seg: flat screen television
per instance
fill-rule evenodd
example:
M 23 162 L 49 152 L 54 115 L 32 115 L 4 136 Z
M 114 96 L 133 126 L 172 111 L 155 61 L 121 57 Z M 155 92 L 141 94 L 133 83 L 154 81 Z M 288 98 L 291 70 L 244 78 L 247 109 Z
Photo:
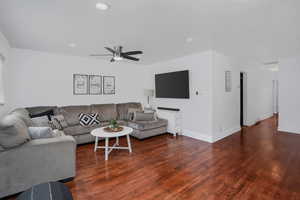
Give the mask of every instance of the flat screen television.
M 190 71 L 187 70 L 183 71 L 179 71 L 167 73 L 160 74 L 156 74 L 155 77 L 155 90 L 156 98 L 181 98 L 188 99 L 189 97 L 189 72 Z

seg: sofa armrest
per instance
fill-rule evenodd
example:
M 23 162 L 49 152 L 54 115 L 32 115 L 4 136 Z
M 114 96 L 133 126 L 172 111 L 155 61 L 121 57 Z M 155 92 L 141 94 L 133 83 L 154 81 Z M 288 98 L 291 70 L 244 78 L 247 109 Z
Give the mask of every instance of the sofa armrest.
M 37 184 L 50 181 L 56 181 L 66 179 L 75 176 L 76 146 L 75 139 L 71 136 L 62 136 L 58 137 L 43 139 L 35 139 L 19 147 L 0 153 L 0 172 L 1 176 L 0 181 L 0 197 L 23 191 Z

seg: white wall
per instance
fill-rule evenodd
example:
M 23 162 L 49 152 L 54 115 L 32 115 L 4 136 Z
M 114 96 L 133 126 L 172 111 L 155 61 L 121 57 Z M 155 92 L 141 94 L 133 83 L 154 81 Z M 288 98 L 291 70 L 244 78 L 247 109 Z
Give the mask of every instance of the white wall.
M 247 76 L 246 103 L 246 114 L 245 125 L 249 126 L 254 124 L 258 121 L 271 117 L 273 114 L 273 80 L 277 80 L 277 72 L 272 71 L 262 64 L 258 64 L 252 63 L 254 64 L 245 64 L 240 70 L 246 72 Z
M 213 141 L 216 141 L 225 137 L 231 134 L 240 130 L 240 95 L 239 82 L 240 70 L 235 64 L 235 60 L 218 52 L 214 51 L 213 54 Z M 225 71 L 231 71 L 231 84 L 232 82 L 231 92 L 225 92 Z
M 5 112 L 16 107 L 47 105 L 70 105 L 112 103 L 135 101 L 139 101 L 143 103 L 147 98 L 143 96 L 144 82 L 144 68 L 136 64 L 120 63 L 111 63 L 105 60 L 77 57 L 58 55 L 28 50 L 11 49 L 10 60 L 6 76 L 4 77 L 7 103 L 5 107 Z M 73 73 L 92 74 L 116 76 L 116 95 L 73 95 Z
M 9 43 L 5 37 L 0 30 L 0 53 L 3 57 L 4 55 L 5 60 L 4 62 L 2 61 L 0 68 L 0 104 L 1 102 L 0 109 L 0 117 L 4 110 L 4 105 L 1 105 L 6 102 L 5 93 L 5 91 L 3 77 L 6 76 L 7 65 L 9 61 L 9 55 L 10 47 Z
M 300 78 L 300 56 L 296 57 L 284 59 L 280 61 L 279 82 L 279 130 L 294 133 L 300 134 L 300 122 L 299 118 L 300 108 L 300 94 L 299 89 L 300 81 L 299 76 Z
M 148 66 L 148 88 L 155 89 L 155 74 L 162 73 L 185 70 L 189 70 L 190 80 L 190 99 L 175 99 L 153 98 L 153 105 L 156 106 L 176 108 L 180 109 L 182 113 L 182 128 L 183 134 L 206 141 L 212 141 L 211 131 L 212 132 L 212 96 L 212 51 L 205 52 L 187 56 L 164 62 L 158 63 Z M 195 95 L 197 90 L 200 95 Z

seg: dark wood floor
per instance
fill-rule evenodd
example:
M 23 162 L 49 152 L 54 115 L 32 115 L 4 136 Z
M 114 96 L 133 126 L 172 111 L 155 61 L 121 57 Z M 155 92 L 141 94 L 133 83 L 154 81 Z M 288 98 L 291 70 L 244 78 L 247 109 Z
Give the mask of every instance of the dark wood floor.
M 93 144 L 80 146 L 77 151 L 77 175 L 74 180 L 66 184 L 71 190 L 75 200 L 181 200 L 185 199 L 206 200 L 222 200 L 227 199 L 248 200 L 300 199 L 300 135 L 276 132 L 276 118 L 271 118 L 251 127 L 245 128 L 243 130 L 214 144 L 210 144 L 182 136 L 175 139 L 170 135 L 164 135 L 141 141 L 133 140 L 133 152 L 130 156 L 127 151 L 121 150 L 112 152 L 108 162 L 104 161 L 103 151 L 93 152 Z M 126 144 L 125 138 L 121 138 L 121 144 Z
M 130 200 L 144 200 L 151 199 L 155 200 L 208 199 L 222 200 L 227 199 L 236 199 L 240 200 L 249 199 L 280 199 L 284 200 L 293 199 L 300 199 L 300 135 L 284 133 L 278 133 L 275 128 L 276 124 L 275 117 L 252 127 L 247 128 L 214 144 L 210 144 L 182 136 L 175 139 L 170 135 L 164 135 L 141 141 L 133 140 L 133 152 L 131 156 L 124 150 L 115 151 L 111 153 L 109 161 L 105 162 L 103 152 L 94 153 L 92 144 L 80 146 L 77 151 L 77 175 L 74 181 L 67 183 L 76 200 L 115 200 L 119 199 Z M 125 139 L 121 139 L 121 143 L 125 144 Z

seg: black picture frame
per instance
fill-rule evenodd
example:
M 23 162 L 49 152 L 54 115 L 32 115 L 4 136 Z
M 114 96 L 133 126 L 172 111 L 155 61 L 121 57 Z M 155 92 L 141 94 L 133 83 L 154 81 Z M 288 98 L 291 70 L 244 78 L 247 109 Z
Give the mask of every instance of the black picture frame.
M 102 93 L 102 76 L 100 75 L 89 75 L 89 94 L 92 95 L 101 95 Z M 99 78 L 99 83 L 97 84 L 101 84 L 97 87 L 99 87 L 99 91 L 98 92 L 94 92 L 93 90 L 94 89 L 92 88 L 97 86 L 92 86 L 93 82 L 92 84 L 93 80 L 92 79 L 94 78 Z
M 89 93 L 89 76 L 85 74 L 73 74 L 73 95 L 88 95 Z M 83 88 L 78 88 L 81 87 Z
M 115 94 L 115 76 L 103 76 L 103 94 L 106 95 L 111 95 Z

